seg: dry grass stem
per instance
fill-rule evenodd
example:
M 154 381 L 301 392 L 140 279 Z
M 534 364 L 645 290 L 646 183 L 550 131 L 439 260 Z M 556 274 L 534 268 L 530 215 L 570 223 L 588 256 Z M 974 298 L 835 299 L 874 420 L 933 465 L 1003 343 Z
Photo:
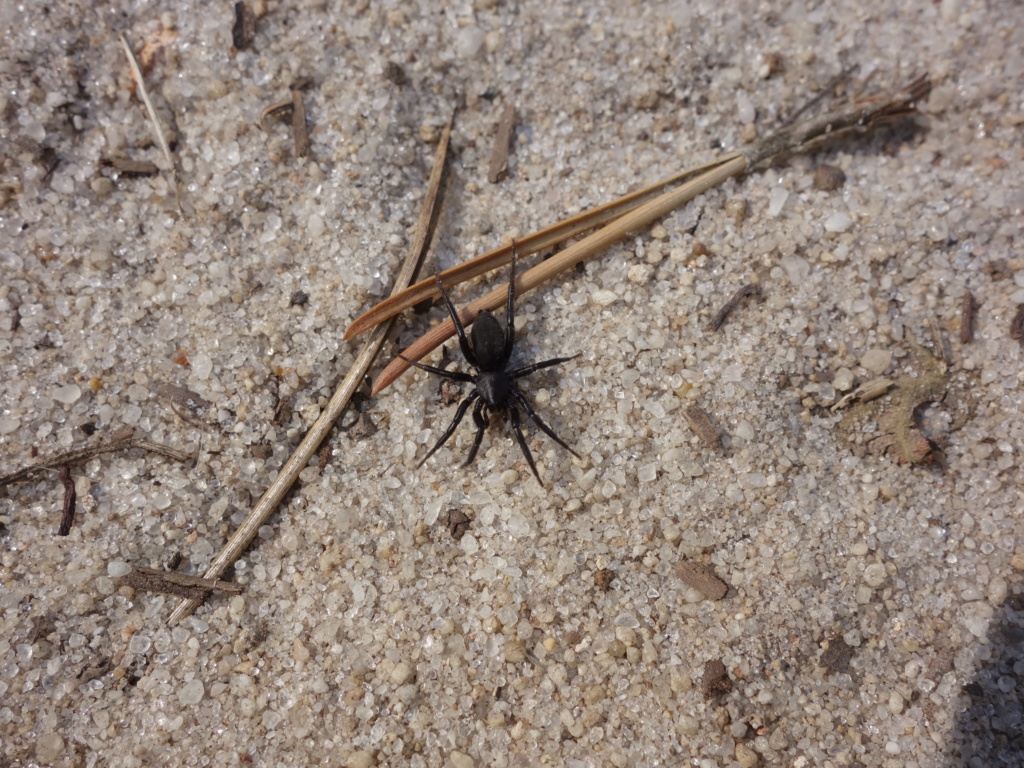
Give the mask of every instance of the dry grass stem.
M 245 551 L 295 482 L 345 409 L 379 351 L 391 326 L 388 322 L 377 327 L 365 343 L 351 368 L 319 417 L 285 464 L 272 484 L 254 506 L 245 520 L 203 574 L 205 579 L 218 579 Z M 436 151 L 426 194 L 410 250 L 396 279 L 394 293 L 398 293 L 412 281 L 427 251 L 441 208 L 444 172 L 453 116 L 446 125 Z M 202 602 L 201 597 L 190 597 L 179 603 L 168 619 L 169 624 L 176 624 L 191 614 Z
M 739 153 L 732 153 L 716 160 L 676 174 L 650 186 L 574 216 L 516 240 L 517 255 L 521 258 L 562 243 L 581 233 L 613 220 L 634 209 L 669 187 L 736 157 Z M 431 276 L 377 304 L 354 321 L 345 332 L 344 340 L 354 338 L 397 314 L 426 300 L 439 297 L 436 280 Z M 439 273 L 447 289 L 508 264 L 511 259 L 511 243 Z
M 734 152 L 703 166 L 685 171 L 657 184 L 518 240 L 517 247 L 520 255 L 529 254 L 564 241 L 587 229 L 602 225 L 600 229 L 525 272 L 518 278 L 516 294 L 520 296 L 562 272 L 600 253 L 629 234 L 650 224 L 728 178 L 742 174 L 759 162 L 843 129 L 866 126 L 878 120 L 913 113 L 913 104 L 930 93 L 931 82 L 922 76 L 895 93 L 887 93 L 852 101 L 752 144 L 739 152 Z M 410 367 L 410 361 L 417 361 L 455 334 L 453 323 L 450 318 L 429 331 L 389 364 L 374 383 L 373 394 L 379 393 Z M 350 338 L 393 316 L 404 309 L 437 294 L 433 281 L 424 281 L 404 293 L 380 303 L 355 321 L 346 332 L 345 339 Z M 487 272 L 507 262 L 512 248 L 505 246 L 443 273 L 441 277 L 446 287 Z M 480 311 L 496 309 L 503 302 L 507 292 L 507 284 L 502 284 L 460 311 L 460 319 L 467 325 L 473 322 Z M 686 182 L 651 199 L 651 195 L 683 178 Z
M 123 32 L 119 37 L 128 59 L 133 75 L 138 87 L 138 92 L 146 108 L 153 130 L 165 159 L 169 167 L 177 208 L 181 211 L 181 200 L 176 167 L 167 142 L 145 85 L 143 74 L 129 42 Z

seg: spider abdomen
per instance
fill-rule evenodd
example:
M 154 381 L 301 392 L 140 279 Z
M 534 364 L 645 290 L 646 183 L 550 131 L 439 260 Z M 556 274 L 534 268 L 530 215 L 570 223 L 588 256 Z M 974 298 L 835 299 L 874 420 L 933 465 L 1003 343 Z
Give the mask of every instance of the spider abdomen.
M 508 360 L 508 350 L 506 350 L 506 331 L 490 311 L 481 311 L 477 317 L 471 330 L 472 350 L 476 358 L 477 367 L 482 371 L 494 372 L 504 370 Z

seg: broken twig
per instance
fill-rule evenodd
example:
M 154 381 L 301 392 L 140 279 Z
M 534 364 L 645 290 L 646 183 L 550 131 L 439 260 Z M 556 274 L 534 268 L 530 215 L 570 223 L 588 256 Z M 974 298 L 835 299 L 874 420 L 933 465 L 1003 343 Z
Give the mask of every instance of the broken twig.
M 192 459 L 191 455 L 164 445 L 140 439 L 135 439 L 131 427 L 117 431 L 110 442 L 66 451 L 31 465 L 26 466 L 6 475 L 0 476 L 0 487 L 28 479 L 37 474 L 50 470 L 81 463 L 99 455 L 136 448 L 140 448 L 166 456 L 177 461 L 188 461 Z
M 121 583 L 138 590 L 167 594 L 187 599 L 203 599 L 213 592 L 220 592 L 232 594 L 240 594 L 244 588 L 240 585 L 224 581 L 161 571 L 154 569 L 137 566 L 133 566 L 133 570 L 120 578 Z
M 61 519 L 58 530 L 57 535 L 62 536 L 68 536 L 73 525 L 76 508 L 76 492 L 74 480 L 72 479 L 69 466 L 65 464 L 60 467 L 59 474 L 64 490 L 64 499 Z
M 735 309 L 746 296 L 754 295 L 758 293 L 758 287 L 752 283 L 743 286 L 737 291 L 715 315 L 709 323 L 710 330 L 715 331 L 719 330 L 727 318 Z
M 174 190 L 177 208 L 181 211 L 181 202 L 176 167 L 154 107 L 149 97 L 142 72 L 131 46 L 123 32 L 120 36 L 120 40 L 128 58 L 129 64 L 138 87 L 138 92 L 145 106 L 155 135 L 170 170 L 172 183 Z
M 218 579 L 245 551 L 295 482 L 345 409 L 379 351 L 392 324 L 388 323 L 377 327 L 365 343 L 351 368 L 325 408 L 269 487 L 225 546 L 210 564 L 203 576 L 208 579 Z M 434 158 L 434 162 L 412 245 L 395 282 L 394 293 L 401 291 L 414 279 L 428 248 L 440 213 L 448 145 L 454 114 L 445 127 Z M 191 597 L 178 604 L 168 619 L 169 624 L 176 624 L 191 614 L 201 603 L 201 598 Z
M 521 256 L 561 242 L 586 230 L 604 224 L 601 228 L 548 259 L 523 272 L 518 278 L 516 294 L 520 296 L 557 275 L 596 255 L 633 232 L 649 225 L 666 214 L 729 178 L 742 174 L 758 163 L 782 152 L 797 148 L 813 140 L 847 128 L 864 127 L 876 121 L 912 112 L 914 104 L 930 91 L 931 84 L 926 76 L 913 81 L 901 90 L 851 102 L 749 145 L 744 150 L 730 153 L 712 162 L 676 175 L 662 182 L 518 240 L 517 247 Z M 417 361 L 455 334 L 453 322 L 449 319 L 432 329 L 406 349 L 384 369 L 374 384 L 373 394 L 380 392 Z M 345 338 L 350 338 L 393 316 L 402 310 L 436 294 L 437 288 L 422 283 L 377 305 L 355 321 L 346 332 Z M 446 287 L 504 264 L 510 256 L 510 247 L 504 247 L 443 273 L 441 278 Z M 507 297 L 508 285 L 503 283 L 459 312 L 464 326 L 472 323 L 480 311 L 497 309 Z M 685 183 L 650 197 L 684 179 Z

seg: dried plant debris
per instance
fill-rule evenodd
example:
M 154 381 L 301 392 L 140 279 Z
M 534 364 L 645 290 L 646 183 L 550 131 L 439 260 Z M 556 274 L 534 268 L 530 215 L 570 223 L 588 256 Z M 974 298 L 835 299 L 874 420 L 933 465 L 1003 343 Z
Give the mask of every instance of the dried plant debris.
M 262 110 L 259 120 L 259 126 L 265 133 L 268 129 L 268 119 L 273 118 L 290 118 L 295 156 L 302 157 L 309 153 L 309 131 L 306 114 L 301 92 L 312 84 L 312 78 L 303 76 L 297 79 L 289 87 L 291 95 L 287 98 L 274 103 Z
M 228 582 L 162 571 L 136 566 L 132 570 L 120 579 L 121 583 L 138 590 L 155 592 L 185 598 L 203 599 L 212 592 L 222 592 L 236 594 L 243 592 L 242 586 Z
M 932 337 L 933 347 L 936 351 L 936 355 L 941 362 L 948 364 L 952 363 L 952 351 L 948 341 L 945 335 L 940 327 L 938 318 L 933 316 L 929 321 L 929 329 Z
M 292 128 L 294 147 L 295 157 L 305 157 L 310 149 L 306 116 L 301 88 L 293 86 L 292 93 L 293 102 L 292 119 Z
M 160 382 L 154 388 L 154 394 L 169 401 L 173 410 L 184 420 L 192 422 L 199 421 L 211 407 L 211 403 L 199 395 L 182 386 L 166 382 Z
M 64 500 L 61 519 L 57 534 L 60 536 L 66 536 L 70 533 L 74 520 L 76 508 L 76 492 L 74 480 L 72 479 L 69 466 L 65 464 L 60 467 L 59 472 L 59 476 L 64 489 Z
M 1009 334 L 1010 338 L 1016 340 L 1024 347 L 1024 304 L 1020 304 L 1017 308 L 1016 312 L 1010 323 Z
M 732 688 L 732 683 L 724 664 L 720 659 L 709 660 L 705 665 L 704 672 L 701 682 L 701 687 L 705 700 L 715 699 L 730 692 Z
M 975 333 L 978 305 L 976 300 L 971 291 L 965 290 L 961 305 L 960 344 L 967 344 L 973 342 Z
M 709 323 L 710 330 L 715 331 L 719 330 L 727 318 L 736 308 L 745 297 L 759 294 L 759 289 L 755 284 L 751 283 L 740 288 L 713 317 Z
M 721 600 L 728 593 L 728 585 L 716 576 L 711 569 L 699 564 L 681 561 L 675 565 L 675 572 L 678 578 L 688 586 L 697 590 L 709 599 L 714 601 Z
M 720 429 L 710 415 L 696 405 L 690 405 L 683 412 L 684 418 L 690 427 L 704 443 L 707 447 L 714 451 L 719 451 L 722 446 Z
M 515 120 L 515 105 L 509 104 L 504 111 L 496 130 L 494 144 L 489 164 L 488 179 L 490 183 L 497 183 L 506 177 L 508 157 Z
M 889 391 L 895 383 L 890 379 L 882 377 L 872 380 L 861 385 L 851 392 L 845 395 L 829 409 L 833 413 L 855 402 L 865 403 L 880 397 Z
M 616 577 L 616 573 L 614 570 L 607 568 L 602 568 L 595 572 L 594 577 L 595 585 L 607 592 L 611 589 L 613 581 Z
M 846 176 L 842 169 L 836 166 L 822 163 L 816 167 L 813 177 L 813 187 L 817 190 L 829 192 L 834 191 L 842 187 L 846 180 Z
M 101 166 L 109 167 L 118 174 L 127 178 L 133 178 L 153 176 L 160 172 L 157 165 L 149 161 L 139 161 L 118 157 L 113 158 L 102 158 L 99 162 Z
M 827 640 L 823 644 L 824 650 L 820 658 L 820 666 L 838 674 L 848 673 L 850 662 L 854 654 L 854 647 L 850 646 L 840 634 Z
M 252 7 L 249 2 L 236 2 L 234 6 L 235 17 L 232 29 L 232 41 L 234 48 L 240 51 L 248 48 L 254 40 L 256 32 L 256 17 Z
M 384 75 L 385 79 L 394 84 L 400 86 L 405 85 L 408 81 L 407 75 L 403 67 L 398 63 L 394 61 L 389 61 L 385 64 L 384 71 Z
M 867 402 L 862 395 L 861 401 L 849 409 L 839 425 L 851 443 L 861 444 L 866 433 L 875 433 L 867 441 L 870 448 L 878 452 L 894 455 L 899 463 L 921 464 L 932 463 L 938 456 L 937 447 L 921 427 L 921 409 L 931 403 L 945 403 L 954 413 L 946 432 L 956 431 L 965 423 L 968 414 L 959 401 L 947 397 L 949 382 L 945 364 L 937 357 L 915 343 L 910 344 L 918 370 L 917 375 L 904 375 L 891 382 L 891 391 L 887 397 L 876 404 Z M 864 386 L 880 390 L 885 380 L 877 380 Z M 871 428 L 871 419 L 877 419 L 877 427 Z
M 135 439 L 133 428 L 124 428 L 117 431 L 110 442 L 70 450 L 27 466 L 0 477 L 0 487 L 28 479 L 37 474 L 64 466 L 79 464 L 99 455 L 136 448 L 140 448 L 163 455 L 178 461 L 187 461 L 193 459 L 191 455 L 163 445 L 140 439 Z
M 454 540 L 459 541 L 468 531 L 471 524 L 471 519 L 463 512 L 459 509 L 455 508 L 449 508 L 446 513 L 445 526 Z
M 268 129 L 268 120 L 271 118 L 278 118 L 282 119 L 290 116 L 293 110 L 293 99 L 290 95 L 288 98 L 274 103 L 263 109 L 260 115 L 259 122 L 260 127 L 265 133 Z

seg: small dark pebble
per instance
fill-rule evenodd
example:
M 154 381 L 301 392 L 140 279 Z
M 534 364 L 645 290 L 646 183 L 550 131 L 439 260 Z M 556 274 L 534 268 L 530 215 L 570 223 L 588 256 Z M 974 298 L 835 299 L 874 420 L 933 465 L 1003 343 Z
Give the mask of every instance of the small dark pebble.
M 403 85 L 409 81 L 403 67 L 397 63 L 389 60 L 384 67 L 384 75 L 387 80 L 392 83 L 399 86 Z
M 815 189 L 829 192 L 834 191 L 842 187 L 846 180 L 846 175 L 839 167 L 828 164 L 819 164 L 815 170 L 813 178 L 813 185 Z
M 845 673 L 848 671 L 849 663 L 854 653 L 854 648 L 846 643 L 840 635 L 828 640 L 828 644 L 823 653 L 820 660 L 820 665 L 829 670 L 838 673 Z
M 309 295 L 301 290 L 297 290 L 290 296 L 289 306 L 304 306 L 308 301 Z

